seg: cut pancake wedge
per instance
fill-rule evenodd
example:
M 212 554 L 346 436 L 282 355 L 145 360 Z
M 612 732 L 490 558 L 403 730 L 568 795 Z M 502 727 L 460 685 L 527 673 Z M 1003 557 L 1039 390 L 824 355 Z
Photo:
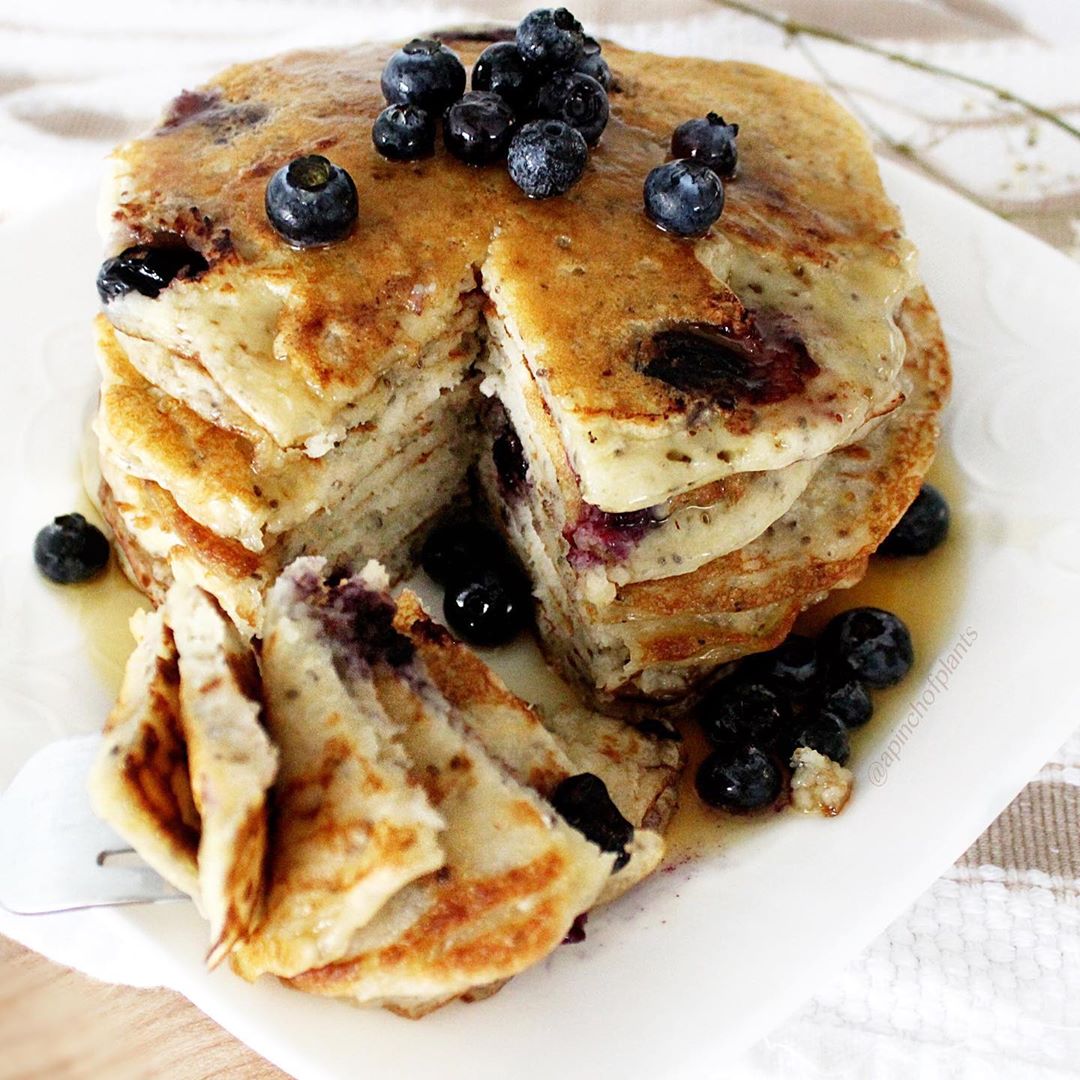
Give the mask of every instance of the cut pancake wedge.
M 249 932 L 261 904 L 267 837 L 267 793 L 277 770 L 277 754 L 261 725 L 262 703 L 255 657 L 213 598 L 200 589 L 182 587 L 171 590 L 165 601 L 165 618 L 175 637 L 179 655 L 181 720 L 187 746 L 193 799 L 201 820 L 198 866 L 203 911 L 210 923 L 213 943 L 207 962 L 212 968 Z
M 354 936 L 346 955 L 335 962 L 297 976 L 291 983 L 303 990 L 395 1007 L 411 1012 L 424 1011 L 471 989 L 508 978 L 539 960 L 560 943 L 576 916 L 593 905 L 610 877 L 615 855 L 601 851 L 563 821 L 541 797 L 500 767 L 486 752 L 481 734 L 439 689 L 422 658 L 403 634 L 371 628 L 370 612 L 390 599 L 370 589 L 371 574 L 330 587 L 328 605 L 343 615 L 337 626 L 345 657 L 353 649 L 355 662 L 339 664 L 352 694 L 375 693 L 388 716 L 398 724 L 412 771 L 447 824 L 439 839 L 445 854 L 445 865 L 402 889 Z M 383 656 L 377 660 L 372 651 L 376 643 Z
M 137 644 L 127 663 L 118 701 L 107 718 L 101 750 L 90 775 L 89 788 L 94 811 L 116 829 L 165 880 L 194 898 L 199 899 L 198 858 L 200 823 L 191 792 L 187 748 L 180 720 L 178 657 L 173 636 L 166 626 L 162 609 L 149 613 L 139 613 L 132 621 Z
M 460 713 L 470 733 L 481 742 L 486 752 L 518 781 L 548 799 L 562 780 L 585 771 L 599 775 L 619 811 L 635 828 L 635 835 L 627 850 L 631 859 L 609 877 L 598 903 L 613 901 L 658 868 L 664 853 L 663 833 L 677 805 L 676 783 L 684 761 L 677 742 L 649 738 L 623 723 L 584 709 L 565 709 L 549 716 L 514 695 L 478 656 L 429 619 L 416 596 L 405 590 L 399 600 L 395 625 L 411 639 L 437 688 Z
M 208 965 L 216 966 L 250 931 L 260 911 L 266 848 L 267 794 L 276 772 L 277 755 L 261 725 L 262 702 L 254 656 L 212 598 L 199 589 L 175 585 L 161 609 L 143 620 L 140 640 L 127 666 L 120 701 L 110 718 L 100 755 L 90 780 L 94 808 L 162 875 L 192 896 L 212 926 Z
M 256 933 L 233 956 L 233 968 L 249 979 L 269 972 L 286 978 L 343 956 L 354 932 L 367 923 L 386 901 L 411 881 L 440 867 L 445 859 L 438 838 L 446 823 L 409 773 L 410 765 L 402 744 L 402 725 L 387 715 L 369 680 L 348 676 L 347 646 L 326 631 L 323 620 L 343 619 L 343 597 L 324 587 L 322 561 L 301 560 L 282 575 L 269 594 L 262 657 L 269 729 L 281 752 L 281 771 L 277 786 L 266 914 Z M 372 570 L 364 579 L 367 584 L 379 572 Z M 376 589 L 386 585 L 376 577 Z

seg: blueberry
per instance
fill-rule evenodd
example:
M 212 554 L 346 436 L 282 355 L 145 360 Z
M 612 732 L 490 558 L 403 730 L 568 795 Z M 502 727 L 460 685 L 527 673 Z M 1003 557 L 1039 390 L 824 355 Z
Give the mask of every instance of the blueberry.
M 822 638 L 823 645 L 834 662 L 836 675 L 845 671 L 874 689 L 895 685 L 907 674 L 914 660 L 914 650 L 908 629 L 898 617 L 891 613 L 872 607 L 851 609 L 833 618 L 827 626 Z
M 878 549 L 883 554 L 899 556 L 924 555 L 938 546 L 946 539 L 950 524 L 950 513 L 948 505 L 941 492 L 930 484 L 924 484 L 914 500 Z
M 753 746 L 738 747 L 732 746 L 715 750 L 705 758 L 699 767 L 695 779 L 695 787 L 700 797 L 706 804 L 718 808 L 736 810 L 752 810 L 762 808 L 776 801 L 782 789 L 782 777 L 780 769 L 771 757 L 762 750 Z
M 37 567 L 46 578 L 58 584 L 72 584 L 87 581 L 101 572 L 108 564 L 110 552 L 109 542 L 100 529 L 88 522 L 82 514 L 75 513 L 57 517 L 37 534 L 34 544 L 34 557 Z
M 358 196 L 354 182 L 347 172 L 320 155 L 310 155 L 297 158 L 277 171 L 267 185 L 265 199 L 266 214 L 273 228 L 294 247 L 306 247 L 326 244 L 342 238 L 350 231 L 358 216 Z
M 718 747 L 733 744 L 755 743 L 761 745 L 771 745 L 790 724 L 791 712 L 787 702 L 769 687 L 761 684 L 728 679 L 719 684 L 703 701 L 698 715 L 701 728 L 711 744 Z
M 736 137 L 738 132 L 738 124 L 727 124 L 716 113 L 710 112 L 707 117 L 689 120 L 675 129 L 671 142 L 672 154 L 678 158 L 692 159 L 712 169 L 724 180 L 735 175 L 737 161 Z
M 520 495 L 528 486 L 528 465 L 520 440 L 515 430 L 506 417 L 506 422 L 497 433 L 492 444 L 492 457 L 502 494 L 508 499 Z
M 373 126 L 372 137 L 375 148 L 383 157 L 396 161 L 407 161 L 431 156 L 434 151 L 436 125 L 434 117 L 425 110 L 413 105 L 391 104 L 380 113 Z
M 452 578 L 470 574 L 497 563 L 512 561 L 501 536 L 489 526 L 474 521 L 451 521 L 437 525 L 428 535 L 421 549 L 420 562 L 424 570 L 437 582 L 444 584 Z
M 612 78 L 610 68 L 601 55 L 601 46 L 594 38 L 586 36 L 584 40 L 584 46 L 582 56 L 575 66 L 573 70 L 583 73 L 595 79 L 603 88 L 606 92 L 611 90 Z
M 504 564 L 451 575 L 446 582 L 443 609 L 446 622 L 457 635 L 471 644 L 490 647 L 505 644 L 512 640 L 528 621 L 531 597 L 527 583 L 516 567 Z
M 785 694 L 795 697 L 805 697 L 812 689 L 819 674 L 818 651 L 815 640 L 796 634 L 791 634 L 781 645 L 771 651 L 748 659 L 747 666 L 756 679 Z
M 470 165 L 482 165 L 501 159 L 506 154 L 514 128 L 514 114 L 504 100 L 493 92 L 471 91 L 449 107 L 444 124 L 444 138 L 447 147 L 454 156 Z
M 442 43 L 431 39 L 414 39 L 390 57 L 382 73 L 381 87 L 384 98 L 389 104 L 412 104 L 437 116 L 464 92 L 466 81 L 465 68 L 456 54 Z
M 604 851 L 618 853 L 613 868 L 613 872 L 625 866 L 630 857 L 625 848 L 634 838 L 634 827 L 621 813 L 611 798 L 603 781 L 592 773 L 583 773 L 564 778 L 552 792 L 549 801 L 565 821 Z
M 859 727 L 868 722 L 873 714 L 873 704 L 871 696 L 866 687 L 857 679 L 847 677 L 842 680 L 835 682 L 824 690 L 818 705 L 819 715 L 833 717 L 838 720 L 847 728 Z
M 689 237 L 703 235 L 721 214 L 724 202 L 723 185 L 716 173 L 707 167 L 691 160 L 680 159 L 656 167 L 647 176 L 644 187 L 645 214 L 660 228 L 677 235 Z
M 609 106 L 606 92 L 600 83 L 589 75 L 576 71 L 555 73 L 538 91 L 536 106 L 537 112 L 542 116 L 563 121 L 580 131 L 588 145 L 595 145 L 607 124 L 609 117 Z
M 585 36 L 581 24 L 566 8 L 553 9 L 536 9 L 524 17 L 517 27 L 516 36 L 517 47 L 524 59 L 538 68 L 550 71 L 574 67 L 583 53 Z
M 105 303 L 134 291 L 154 299 L 177 277 L 194 278 L 208 269 L 208 263 L 204 257 L 185 245 L 179 243 L 164 245 L 137 245 L 128 248 L 118 255 L 105 261 L 99 269 L 96 282 L 99 297 Z
M 816 751 L 840 765 L 846 764 L 850 755 L 850 745 L 846 727 L 835 716 L 823 713 L 797 727 L 785 740 L 784 750 L 788 759 L 798 747 L 807 747 Z
M 524 61 L 514 42 L 502 41 L 488 46 L 480 55 L 472 69 L 471 86 L 474 91 L 486 91 L 496 93 L 506 101 L 515 112 L 525 112 L 531 107 L 536 91 L 535 71 Z
M 514 135 L 508 151 L 508 169 L 511 179 L 530 198 L 544 198 L 564 194 L 582 177 L 588 158 L 588 150 L 585 139 L 580 132 L 564 122 L 555 120 L 539 120 L 527 124 Z

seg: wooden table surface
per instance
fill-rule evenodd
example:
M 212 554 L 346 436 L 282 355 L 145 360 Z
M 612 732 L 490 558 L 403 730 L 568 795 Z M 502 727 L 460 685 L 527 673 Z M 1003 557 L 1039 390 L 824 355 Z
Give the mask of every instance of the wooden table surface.
M 254 1054 L 177 994 L 166 990 L 142 990 L 106 985 L 56 965 L 10 941 L 0 937 L 0 1078 L 106 1078 L 110 1080 L 165 1076 L 182 1080 L 206 1077 L 278 1078 L 286 1075 Z M 895 27 L 899 8 L 910 7 L 905 26 L 913 41 L 953 41 L 1014 33 L 1017 25 L 992 3 L 906 0 L 849 5 L 822 0 L 793 0 L 786 4 L 762 2 L 763 7 L 787 9 L 800 18 L 871 37 Z M 1014 167 L 1016 176 L 972 192 L 961 172 L 933 155 L 952 128 L 944 123 L 919 147 L 924 167 L 989 207 L 1075 255 L 1080 195 L 1070 172 L 1071 190 L 1031 191 L 1027 185 L 1038 170 L 1021 162 Z M 636 5 L 583 0 L 572 7 L 585 19 L 627 15 Z M 910 142 L 875 129 L 880 147 L 909 156 Z M 671 5 L 690 15 L 709 10 L 709 0 L 678 0 Z M 484 7 L 495 15 L 528 7 L 493 0 Z M 110 142 L 123 132 L 123 124 L 102 136 Z M 86 138 L 85 129 L 58 133 Z M 9 89 L 0 77 L 0 96 Z M 874 128 L 873 116 L 863 117 Z M 1014 122 L 1003 116 L 1002 126 Z
M 280 1080 L 287 1075 L 254 1054 L 178 994 L 164 989 L 142 990 L 105 984 L 54 964 L 7 939 L 0 937 L 0 1077 L 4 1080 L 129 1080 L 165 1076 L 182 1080 L 216 1077 L 242 1077 L 254 1080 Z

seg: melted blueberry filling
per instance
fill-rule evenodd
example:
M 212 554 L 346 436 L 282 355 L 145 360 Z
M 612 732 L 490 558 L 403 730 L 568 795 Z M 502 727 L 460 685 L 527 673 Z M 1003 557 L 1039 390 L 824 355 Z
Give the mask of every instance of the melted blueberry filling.
M 791 321 L 781 315 L 765 312 L 749 313 L 746 329 L 738 333 L 726 325 L 691 322 L 673 325 L 654 334 L 644 345 L 643 372 L 692 397 L 709 399 L 719 408 L 731 410 L 742 404 L 758 405 L 780 402 L 802 391 L 806 383 L 820 372 Z
M 220 91 L 190 91 L 184 90 L 172 101 L 158 132 L 165 133 L 195 123 L 203 125 L 215 135 L 215 143 L 226 144 L 237 134 L 262 122 L 269 114 L 269 108 L 261 102 L 244 102 L 234 103 L 223 100 Z
M 528 466 L 520 440 L 502 406 L 496 403 L 493 423 L 495 431 L 492 447 L 492 456 L 496 471 L 501 494 L 507 499 L 519 495 L 526 489 L 528 482 Z
M 662 523 L 655 507 L 629 512 L 614 513 L 605 511 L 585 502 L 577 523 L 566 531 L 565 535 L 570 545 L 569 560 L 578 569 L 601 564 L 625 561 L 642 538 L 652 529 Z
M 569 776 L 560 782 L 550 796 L 550 802 L 566 822 L 603 850 L 617 854 L 612 872 L 620 870 L 629 862 L 630 854 L 626 848 L 634 839 L 634 827 L 621 813 L 613 801 L 602 779 L 590 772 Z
M 197 277 L 208 269 L 207 260 L 200 254 L 181 242 L 177 241 L 163 244 L 143 244 L 130 247 L 101 265 L 96 281 L 99 298 L 105 303 L 132 292 L 154 299 L 178 277 L 189 279 Z

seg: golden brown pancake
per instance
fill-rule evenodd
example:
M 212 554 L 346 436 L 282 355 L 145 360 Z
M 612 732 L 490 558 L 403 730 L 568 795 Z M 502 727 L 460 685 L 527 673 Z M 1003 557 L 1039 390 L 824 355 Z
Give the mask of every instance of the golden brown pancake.
M 521 343 L 559 425 L 587 499 L 607 510 L 631 510 L 739 471 L 773 468 L 832 449 L 888 401 L 903 356 L 892 315 L 910 283 L 910 247 L 883 189 L 863 131 L 822 89 L 752 65 L 669 58 L 608 47 L 619 85 L 610 122 L 581 182 L 565 197 L 540 203 L 522 197 L 502 168 L 470 169 L 443 153 L 404 166 L 380 159 L 365 133 L 382 106 L 378 78 L 392 45 L 291 54 L 232 68 L 201 90 L 180 96 L 155 132 L 120 149 L 106 210 L 109 254 L 136 242 L 183 241 L 206 258 L 210 268 L 192 280 L 178 280 L 155 300 L 132 293 L 108 305 L 109 319 L 129 334 L 154 341 L 202 366 L 235 402 L 283 445 L 318 444 L 376 416 L 404 375 L 403 357 L 423 358 L 480 277 L 499 317 Z M 642 369 L 654 333 L 672 326 L 702 322 L 741 333 L 756 308 L 777 305 L 795 324 L 819 372 L 776 402 L 739 401 L 734 411 L 698 400 Z M 718 106 L 741 124 L 739 176 L 728 185 L 727 210 L 708 237 L 690 244 L 661 234 L 642 213 L 641 190 L 646 173 L 663 159 L 673 126 Z M 359 190 L 361 218 L 345 241 L 297 253 L 275 234 L 263 209 L 266 181 L 281 164 L 308 151 L 325 153 L 350 172 Z M 451 41 L 470 64 L 481 45 Z
M 168 592 L 160 609 L 140 619 L 135 627 L 139 639 L 126 667 L 120 698 L 107 723 L 104 741 L 89 784 L 94 807 L 164 878 L 189 894 L 212 926 L 208 966 L 215 967 L 250 931 L 259 916 L 263 895 L 267 824 L 267 793 L 277 769 L 277 755 L 261 725 L 262 698 L 255 658 L 211 596 L 197 589 L 175 584 Z
M 119 698 L 106 722 L 103 744 L 90 779 L 90 792 L 95 811 L 114 826 L 167 881 L 193 897 L 199 894 L 197 860 L 200 829 L 199 816 L 192 799 L 186 743 L 180 723 L 179 674 L 175 643 L 160 611 L 140 615 L 133 627 L 137 644 L 126 666 Z
M 487 454 L 481 459 L 481 477 L 497 515 L 527 562 L 539 598 L 538 623 L 547 648 L 566 667 L 574 669 L 606 707 L 652 698 L 680 702 L 722 665 L 741 656 L 773 647 L 788 633 L 797 615 L 835 588 L 852 585 L 862 577 L 868 559 L 914 497 L 933 458 L 938 432 L 938 415 L 949 393 L 950 371 L 940 325 L 925 292 L 919 290 L 906 300 L 899 319 L 907 345 L 908 400 L 861 442 L 829 453 L 802 495 L 783 516 L 749 544 L 690 573 L 617 587 L 595 588 L 595 569 L 576 570 L 563 556 L 565 539 L 544 530 L 551 511 L 531 504 L 529 497 L 506 496 Z

